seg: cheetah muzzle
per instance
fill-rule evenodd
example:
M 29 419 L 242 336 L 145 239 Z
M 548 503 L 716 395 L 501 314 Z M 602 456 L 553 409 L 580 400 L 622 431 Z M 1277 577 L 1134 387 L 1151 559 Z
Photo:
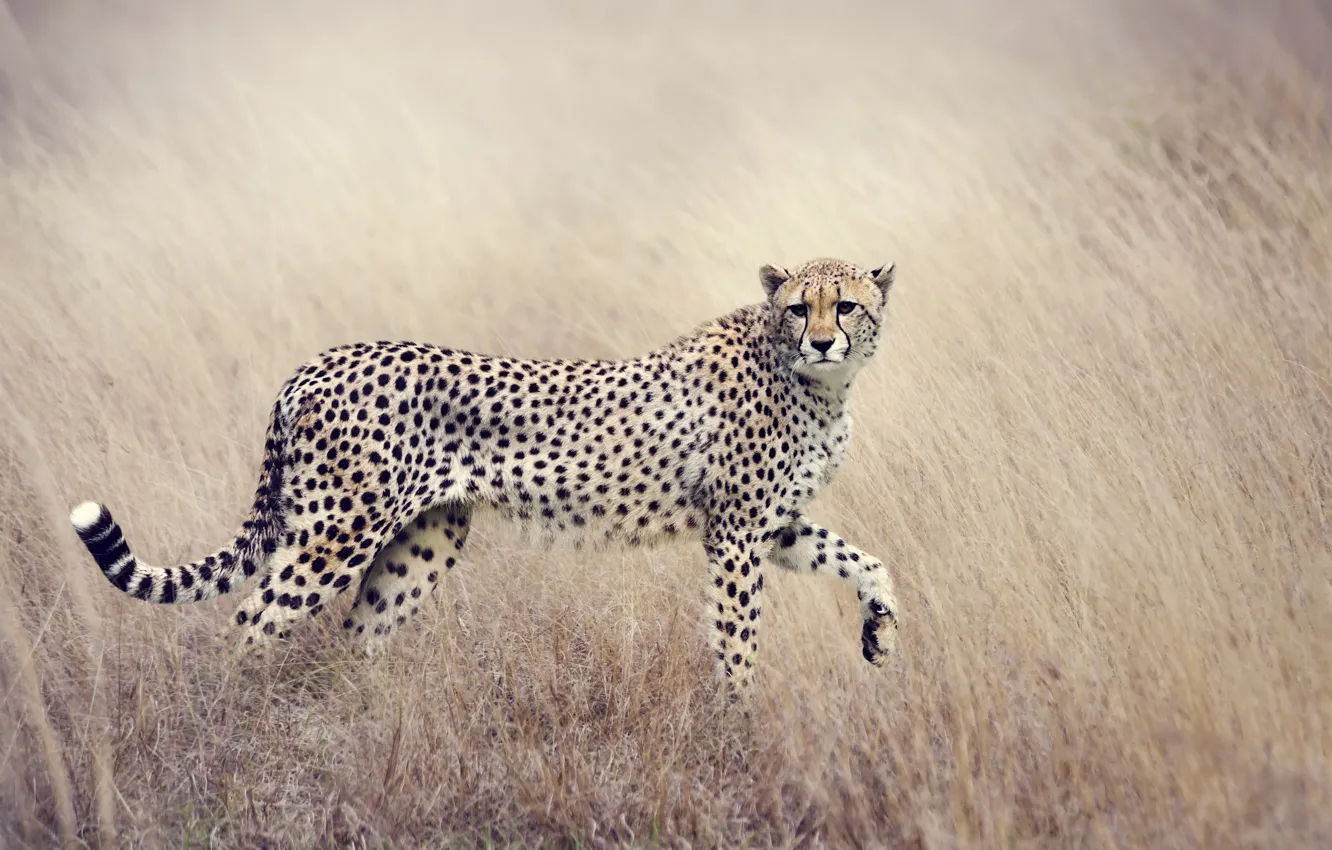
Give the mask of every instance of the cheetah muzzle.
M 534 360 L 485 355 L 414 342 L 365 342 L 335 347 L 300 366 L 283 385 L 271 410 L 255 499 L 235 538 L 199 561 L 168 567 L 146 565 L 133 556 L 120 526 L 104 506 L 89 501 L 73 509 L 70 522 L 107 579 L 121 591 L 154 604 L 208 600 L 258 579 L 233 616 L 240 652 L 248 654 L 288 635 L 297 618 L 318 616 L 340 593 L 356 589 L 342 625 L 365 654 L 372 654 L 437 595 L 443 577 L 461 563 L 472 522 L 478 515 L 495 515 L 518 524 L 541 542 L 590 547 L 651 546 L 675 540 L 700 542 L 707 559 L 706 623 L 717 672 L 736 694 L 749 684 L 758 644 L 765 566 L 844 579 L 863 601 L 862 655 L 877 666 L 896 650 L 897 606 L 889 571 L 879 559 L 805 517 L 804 510 L 841 469 L 850 440 L 852 382 L 879 346 L 895 267 L 868 270 L 836 259 L 816 259 L 789 270 L 767 265 L 759 270 L 765 299 L 722 316 L 647 354 L 627 360 Z

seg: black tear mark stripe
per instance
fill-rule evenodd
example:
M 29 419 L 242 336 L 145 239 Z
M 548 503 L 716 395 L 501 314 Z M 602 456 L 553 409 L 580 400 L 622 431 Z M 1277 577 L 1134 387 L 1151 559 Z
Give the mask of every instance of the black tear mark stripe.
M 839 309 L 842 297 L 842 285 L 840 279 L 835 284 L 836 290 L 833 308 L 835 323 L 838 330 L 847 340 L 847 351 L 843 354 L 850 354 L 852 350 L 852 340 L 849 334 L 841 324 L 842 315 Z

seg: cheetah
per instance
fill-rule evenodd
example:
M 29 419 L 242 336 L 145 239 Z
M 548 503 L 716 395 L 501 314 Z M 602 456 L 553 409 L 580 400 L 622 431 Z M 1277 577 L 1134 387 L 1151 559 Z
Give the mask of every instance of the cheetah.
M 854 585 L 862 609 L 862 656 L 878 666 L 896 651 L 898 608 L 892 580 L 882 561 L 807 518 L 802 512 L 842 467 L 851 434 L 850 394 L 853 380 L 879 345 L 895 264 L 867 270 L 840 260 L 819 257 L 792 270 L 764 264 L 759 275 L 766 299 L 722 316 L 639 358 L 622 360 L 534 360 L 476 354 L 417 342 L 363 342 L 331 348 L 303 365 L 284 383 L 270 414 L 256 499 L 234 540 L 200 561 L 166 568 L 138 562 L 107 507 L 87 501 L 71 511 L 72 526 L 107 579 L 123 592 L 152 603 L 198 602 L 235 590 L 258 573 L 261 578 L 234 614 L 239 655 L 286 637 L 298 617 L 314 617 L 354 583 L 358 591 L 342 625 L 361 651 L 373 655 L 435 595 L 442 575 L 460 563 L 474 516 L 487 511 L 517 523 L 546 543 L 571 542 L 577 547 L 650 546 L 677 539 L 701 542 L 708 564 L 705 624 L 719 679 L 742 692 L 751 681 L 762 609 L 765 561 L 790 571 L 840 577 Z

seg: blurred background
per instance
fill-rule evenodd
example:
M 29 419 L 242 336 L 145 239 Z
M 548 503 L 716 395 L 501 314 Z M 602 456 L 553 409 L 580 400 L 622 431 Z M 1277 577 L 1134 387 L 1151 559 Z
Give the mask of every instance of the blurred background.
M 1332 267 L 1332 139 L 1325 102 L 1332 71 L 1332 8 L 1325 2 L 866 0 L 347 2 L 343 0 L 12 0 L 0 4 L 0 846 L 231 846 L 1317 847 L 1332 844 Z M 769 572 L 753 727 L 717 711 L 700 615 L 704 559 L 694 547 L 595 555 L 535 551 L 484 517 L 435 607 L 373 664 L 352 659 L 334 612 L 298 632 L 280 665 L 243 679 L 216 636 L 240 600 L 151 607 L 110 588 L 69 529 L 67 509 L 88 498 L 108 504 L 144 560 L 173 564 L 209 551 L 235 531 L 252 496 L 270 401 L 289 372 L 324 346 L 401 337 L 522 357 L 631 357 L 761 296 L 757 268 L 826 256 L 899 267 L 885 345 L 857 385 L 856 437 L 846 469 L 812 514 L 889 563 L 902 600 L 900 661 L 884 670 L 864 664 L 854 591 L 837 583 Z

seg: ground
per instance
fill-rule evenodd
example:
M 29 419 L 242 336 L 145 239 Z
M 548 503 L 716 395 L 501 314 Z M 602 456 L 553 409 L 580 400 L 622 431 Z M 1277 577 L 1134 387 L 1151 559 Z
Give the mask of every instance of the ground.
M 1329 476 L 1332 178 L 1314 85 L 1259 38 L 1157 3 L 933 3 L 559 4 L 430 4 L 63 2 L 12 4 L 28 54 L 0 49 L 0 833 L 7 845 L 419 846 L 425 844 L 1314 847 L 1332 842 Z M 763 686 L 750 728 L 715 707 L 696 614 L 700 560 L 689 550 L 615 554 L 544 553 L 493 525 L 470 530 L 466 579 L 450 574 L 445 601 L 386 656 L 367 662 L 338 650 L 339 616 L 304 631 L 277 668 L 248 681 L 217 662 L 231 602 L 149 607 L 105 584 L 68 528 L 68 509 L 88 493 L 113 506 L 145 560 L 184 561 L 230 535 L 249 503 L 268 409 L 283 378 L 313 352 L 354 339 L 412 339 L 527 358 L 630 356 L 756 297 L 756 266 L 822 255 L 896 260 L 895 306 L 884 344 L 861 379 L 853 455 L 810 515 L 886 561 L 903 603 L 898 665 L 889 672 L 864 663 L 852 589 L 772 571 L 764 609 Z

